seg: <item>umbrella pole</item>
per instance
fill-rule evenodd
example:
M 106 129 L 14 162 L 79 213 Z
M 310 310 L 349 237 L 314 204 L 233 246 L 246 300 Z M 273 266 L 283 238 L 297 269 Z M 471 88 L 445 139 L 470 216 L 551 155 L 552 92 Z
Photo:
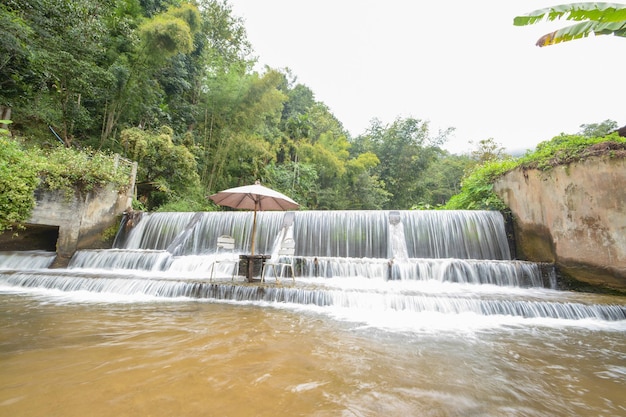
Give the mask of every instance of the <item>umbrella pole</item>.
M 255 206 L 253 218 L 253 224 L 251 240 L 251 256 L 254 256 L 255 248 L 255 241 L 257 222 L 257 212 L 259 203 L 257 199 L 255 202 Z
M 253 224 L 251 240 L 251 254 L 248 261 L 248 269 L 247 278 L 249 282 L 253 282 L 254 268 L 254 258 L 255 244 L 256 226 L 256 222 L 257 210 L 258 202 L 255 202 L 255 208 L 253 216 Z

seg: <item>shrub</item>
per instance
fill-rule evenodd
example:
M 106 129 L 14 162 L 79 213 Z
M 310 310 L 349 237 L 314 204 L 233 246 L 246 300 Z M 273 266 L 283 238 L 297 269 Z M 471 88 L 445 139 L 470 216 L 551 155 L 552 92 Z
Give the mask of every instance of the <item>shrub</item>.
M 5 135 L 0 135 L 0 231 L 11 229 L 14 225 L 18 225 L 28 219 L 35 205 L 34 192 L 39 183 L 37 172 L 37 161 L 21 148 L 19 144 Z
M 35 205 L 34 192 L 38 186 L 54 190 L 62 190 L 69 199 L 77 192 L 86 192 L 110 184 L 121 190 L 128 185 L 130 170 L 119 167 L 114 156 L 92 151 L 81 151 L 60 147 L 47 152 L 37 148 L 24 150 L 18 142 L 5 135 L 0 135 L 0 231 L 18 227 L 29 218 Z
M 69 198 L 73 195 L 75 191 L 86 192 L 111 184 L 119 189 L 128 184 L 129 171 L 118 166 L 114 156 L 92 150 L 80 151 L 75 149 L 59 147 L 46 154 L 39 167 L 39 173 L 42 179 L 42 186 L 54 190 L 63 190 Z M 42 151 L 32 150 L 33 153 Z
M 496 179 L 517 166 L 517 162 L 513 159 L 509 159 L 501 161 L 491 161 L 476 167 L 463 179 L 461 186 L 461 192 L 450 198 L 445 207 L 446 209 L 487 210 L 502 210 L 507 207 L 502 200 L 497 196 L 493 190 L 493 185 Z
M 528 168 L 534 168 L 542 170 L 548 170 L 556 166 L 570 163 L 578 161 L 590 156 L 601 154 L 605 150 L 616 149 L 624 149 L 626 146 L 626 138 L 621 137 L 616 133 L 603 137 L 591 138 L 578 135 L 560 135 L 550 140 L 538 144 L 536 149 L 519 159 L 519 165 Z M 597 146 L 602 144 L 606 144 L 606 146 Z M 618 145 L 613 147 L 611 144 Z
M 540 143 L 534 151 L 528 153 L 521 158 L 487 162 L 476 167 L 463 180 L 460 193 L 452 197 L 445 205 L 445 209 L 479 209 L 502 210 L 506 209 L 505 205 L 493 191 L 493 185 L 496 180 L 508 172 L 518 167 L 522 167 L 546 171 L 556 166 L 579 161 L 591 156 L 604 155 L 611 157 L 626 157 L 626 138 L 620 137 L 615 133 L 604 137 L 593 138 L 577 135 L 560 135 L 551 140 Z

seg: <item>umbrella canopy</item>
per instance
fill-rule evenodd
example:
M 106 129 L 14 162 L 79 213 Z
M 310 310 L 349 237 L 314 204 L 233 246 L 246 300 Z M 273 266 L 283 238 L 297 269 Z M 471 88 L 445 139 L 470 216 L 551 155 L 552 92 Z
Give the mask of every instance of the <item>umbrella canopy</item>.
M 242 186 L 224 190 L 210 196 L 211 200 L 220 205 L 238 209 L 254 210 L 252 237 L 251 238 L 251 255 L 254 255 L 256 227 L 256 215 L 257 211 L 283 211 L 297 209 L 300 205 L 282 193 L 261 185 L 258 180 L 252 185 Z

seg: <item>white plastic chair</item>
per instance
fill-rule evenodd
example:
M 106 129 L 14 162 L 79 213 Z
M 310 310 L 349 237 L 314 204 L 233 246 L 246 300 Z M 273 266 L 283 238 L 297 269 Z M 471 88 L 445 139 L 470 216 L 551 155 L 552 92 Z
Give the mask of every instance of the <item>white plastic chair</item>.
M 228 251 L 233 252 L 235 247 L 235 239 L 228 235 L 220 235 L 217 240 L 217 245 L 216 256 L 222 251 Z M 214 273 L 215 268 L 216 264 L 223 264 L 227 265 L 230 264 L 234 265 L 233 272 L 231 279 L 234 281 L 234 277 L 237 269 L 238 264 L 238 260 L 234 259 L 216 259 L 211 265 L 211 271 L 210 280 L 213 281 Z
M 277 282 L 283 275 L 285 269 L 290 269 L 293 281 L 295 283 L 294 263 L 295 245 L 295 239 L 289 238 L 282 242 L 276 259 L 274 262 L 270 261 L 266 261 L 263 267 L 261 282 L 265 282 L 265 275 L 268 267 L 273 269 L 274 275 Z

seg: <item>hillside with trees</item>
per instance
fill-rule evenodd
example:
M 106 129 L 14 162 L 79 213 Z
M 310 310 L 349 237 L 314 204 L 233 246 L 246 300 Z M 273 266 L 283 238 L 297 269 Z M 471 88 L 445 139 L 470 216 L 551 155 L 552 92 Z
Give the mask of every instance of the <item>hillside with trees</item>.
M 403 209 L 440 206 L 459 191 L 461 177 L 475 161 L 470 155 L 453 155 L 441 149 L 451 131 L 431 132 L 427 121 L 402 117 L 387 125 L 375 119 L 364 134 L 353 138 L 323 102 L 288 69 L 270 68 L 255 70 L 255 58 L 242 19 L 234 15 L 230 5 L 225 0 L 200 0 L 192 4 L 173 0 L 85 0 L 77 3 L 60 0 L 9 0 L 0 4 L 0 120 L 10 120 L 10 136 L 26 153 L 30 149 L 46 152 L 59 148 L 72 148 L 89 152 L 117 153 L 139 163 L 136 207 L 151 210 L 215 210 L 206 197 L 217 190 L 260 181 L 291 196 L 307 209 Z

